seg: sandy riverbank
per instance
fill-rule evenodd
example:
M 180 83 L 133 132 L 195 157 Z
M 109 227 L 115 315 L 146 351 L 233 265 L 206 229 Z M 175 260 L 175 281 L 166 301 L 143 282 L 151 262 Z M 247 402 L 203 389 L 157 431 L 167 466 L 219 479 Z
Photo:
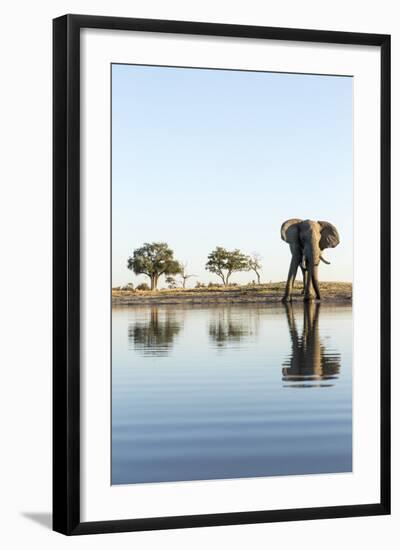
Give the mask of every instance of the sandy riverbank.
M 213 287 L 190 289 L 163 289 L 155 291 L 121 290 L 112 289 L 112 305 L 170 304 L 201 304 L 232 303 L 270 303 L 279 302 L 282 298 L 285 286 L 285 282 L 256 285 L 217 287 Z M 351 303 L 352 295 L 352 284 L 343 282 L 320 282 L 320 289 L 322 301 L 328 303 Z M 301 283 L 296 282 L 293 297 L 294 302 L 302 301 L 301 288 Z

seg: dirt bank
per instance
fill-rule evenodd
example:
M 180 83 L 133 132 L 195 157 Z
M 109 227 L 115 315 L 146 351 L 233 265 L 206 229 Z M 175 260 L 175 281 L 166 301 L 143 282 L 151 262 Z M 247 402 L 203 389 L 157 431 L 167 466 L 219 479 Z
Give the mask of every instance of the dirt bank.
M 198 288 L 194 289 L 164 289 L 156 291 L 119 290 L 113 289 L 112 294 L 112 305 L 174 304 L 196 304 L 237 303 L 272 303 L 281 301 L 284 292 L 285 282 L 268 284 L 239 286 Z M 331 303 L 351 303 L 352 295 L 352 284 L 341 282 L 320 282 L 320 287 L 322 302 Z M 294 302 L 304 300 L 301 291 L 302 285 L 296 281 L 293 297 Z

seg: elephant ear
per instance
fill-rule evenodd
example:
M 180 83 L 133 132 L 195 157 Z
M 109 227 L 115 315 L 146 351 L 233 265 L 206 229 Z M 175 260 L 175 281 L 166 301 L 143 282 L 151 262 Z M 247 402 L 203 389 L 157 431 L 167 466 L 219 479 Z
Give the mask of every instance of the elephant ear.
M 339 234 L 335 226 L 329 222 L 323 221 L 317 221 L 321 227 L 321 236 L 319 244 L 320 249 L 323 250 L 327 248 L 333 248 L 337 246 L 340 242 Z
M 298 229 L 298 224 L 303 220 L 299 219 L 289 219 L 282 224 L 281 229 L 281 238 L 286 242 L 290 244 L 294 244 L 298 242 L 299 238 Z

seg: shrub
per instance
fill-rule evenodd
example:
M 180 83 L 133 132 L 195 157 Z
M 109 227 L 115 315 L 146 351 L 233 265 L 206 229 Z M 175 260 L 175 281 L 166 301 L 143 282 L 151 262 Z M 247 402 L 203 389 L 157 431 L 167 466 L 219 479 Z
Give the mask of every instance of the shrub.
M 126 285 L 122 285 L 118 287 L 117 287 L 113 290 L 128 291 L 134 292 L 134 287 L 132 283 L 127 283 Z
M 146 291 L 150 290 L 150 288 L 148 284 L 146 283 L 142 283 L 138 285 L 137 284 L 136 290 Z
M 173 276 L 167 276 L 165 280 L 167 284 L 169 289 L 175 289 L 177 288 L 177 284 Z

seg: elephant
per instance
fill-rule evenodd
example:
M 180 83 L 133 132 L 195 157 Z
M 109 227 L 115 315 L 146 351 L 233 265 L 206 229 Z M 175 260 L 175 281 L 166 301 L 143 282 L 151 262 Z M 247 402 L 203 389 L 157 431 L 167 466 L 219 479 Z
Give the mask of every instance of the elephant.
M 282 379 L 285 387 L 327 387 L 334 384 L 334 380 L 338 378 L 340 373 L 341 357 L 339 353 L 331 349 L 327 350 L 321 340 L 319 329 L 319 323 L 320 303 L 311 301 L 304 303 L 302 332 L 298 331 L 292 303 L 285 303 L 286 314 L 292 346 L 291 356 L 282 365 Z
M 322 251 L 327 248 L 334 248 L 339 244 L 340 240 L 338 232 L 334 225 L 325 221 L 319 221 L 295 219 L 289 219 L 282 224 L 281 229 L 281 238 L 289 244 L 292 255 L 283 301 L 291 301 L 293 285 L 297 272 L 299 266 L 303 273 L 303 285 L 304 301 L 312 300 L 311 288 L 311 284 L 315 292 L 316 299 L 321 300 L 318 279 L 318 267 L 321 259 L 324 263 L 330 264 L 322 256 Z

